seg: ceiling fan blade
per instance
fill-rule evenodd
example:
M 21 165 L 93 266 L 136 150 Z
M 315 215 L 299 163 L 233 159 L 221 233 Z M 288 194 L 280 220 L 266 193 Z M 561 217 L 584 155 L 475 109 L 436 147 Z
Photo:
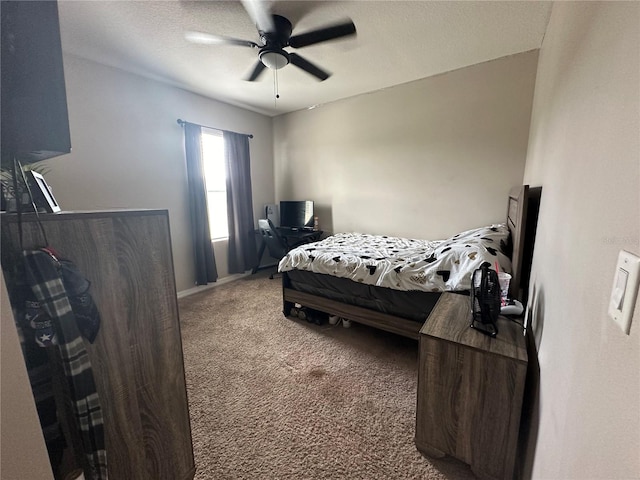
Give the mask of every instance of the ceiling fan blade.
M 250 75 L 246 78 L 246 81 L 254 81 L 258 78 L 265 68 L 266 68 L 264 64 L 259 60 L 255 65 L 255 66 L 253 70 Z
M 334 39 L 356 34 L 356 28 L 354 23 L 349 20 L 349 21 L 315 30 L 298 35 L 292 36 L 289 40 L 289 45 L 294 48 L 299 48 Z
M 321 69 L 307 60 L 300 56 L 294 53 L 289 53 L 289 59 L 291 63 L 302 69 L 308 73 L 316 77 L 322 81 L 327 79 L 331 74 Z
M 241 0 L 244 7 L 247 12 L 257 27 L 259 31 L 270 32 L 275 32 L 275 27 L 274 22 L 270 10 L 272 1 L 254 0 Z
M 222 44 L 229 45 L 246 46 L 254 48 L 259 48 L 259 45 L 251 41 L 217 35 L 200 32 L 190 31 L 185 33 L 185 39 L 192 43 L 208 45 L 215 45 Z

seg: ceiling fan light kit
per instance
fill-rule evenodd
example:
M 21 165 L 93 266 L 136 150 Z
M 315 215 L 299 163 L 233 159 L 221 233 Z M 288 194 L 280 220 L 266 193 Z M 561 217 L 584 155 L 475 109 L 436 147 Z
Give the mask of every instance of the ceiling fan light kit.
M 259 57 L 262 63 L 267 67 L 271 69 L 276 70 L 280 69 L 289 64 L 289 56 L 286 51 L 282 50 L 278 51 L 274 51 L 265 48 L 260 50 Z
M 322 81 L 332 75 L 299 55 L 285 51 L 284 47 L 299 48 L 356 34 L 356 28 L 352 21 L 348 20 L 298 35 L 291 36 L 293 29 L 290 21 L 285 17 L 264 11 L 258 11 L 261 7 L 259 2 L 248 2 L 250 8 L 246 9 L 257 26 L 262 46 L 250 40 L 243 40 L 200 32 L 188 32 L 184 37 L 189 41 L 196 43 L 209 45 L 222 44 L 258 48 L 258 60 L 246 81 L 256 81 L 265 68 L 276 70 L 283 68 L 290 63 Z M 273 21 L 266 22 L 265 18 Z

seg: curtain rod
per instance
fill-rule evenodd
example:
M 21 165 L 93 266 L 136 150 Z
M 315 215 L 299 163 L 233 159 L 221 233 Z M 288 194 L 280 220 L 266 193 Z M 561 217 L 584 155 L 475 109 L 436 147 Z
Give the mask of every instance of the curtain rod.
M 231 133 L 235 133 L 240 135 L 244 135 L 248 137 L 249 138 L 253 138 L 253 134 L 247 134 L 226 130 L 218 129 L 220 128 L 210 127 L 205 125 L 195 124 L 203 127 L 221 131 L 226 131 Z M 187 123 L 191 123 L 181 119 L 177 119 L 177 123 L 182 126 L 183 126 Z

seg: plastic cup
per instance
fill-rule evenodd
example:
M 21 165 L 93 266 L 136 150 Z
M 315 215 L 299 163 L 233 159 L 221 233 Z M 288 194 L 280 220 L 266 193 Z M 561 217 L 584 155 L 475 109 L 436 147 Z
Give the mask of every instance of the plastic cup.
M 506 306 L 508 297 L 510 280 L 511 280 L 511 275 L 507 273 L 503 272 L 498 272 L 498 278 L 500 286 L 501 294 L 501 306 Z

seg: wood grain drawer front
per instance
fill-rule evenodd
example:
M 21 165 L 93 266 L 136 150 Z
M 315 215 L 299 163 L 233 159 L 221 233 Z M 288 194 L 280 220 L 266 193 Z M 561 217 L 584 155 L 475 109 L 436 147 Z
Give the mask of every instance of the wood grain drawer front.
M 526 369 L 526 362 L 521 357 L 518 329 L 511 331 L 510 322 L 506 321 L 500 324 L 500 335 L 505 331 L 504 339 L 515 338 L 516 348 L 510 349 L 505 345 L 487 345 L 483 348 L 469 346 L 469 339 L 484 345 L 486 340 L 493 340 L 469 328 L 468 298 L 449 294 L 445 294 L 424 326 L 420 336 L 418 394 L 416 429 L 416 445 L 427 453 L 439 452 L 453 456 L 469 464 L 480 478 L 512 479 L 514 466 Z M 446 332 L 439 335 L 424 334 L 439 329 L 443 312 L 448 316 L 453 312 L 459 315 L 448 318 Z M 509 355 L 495 353 L 498 348 L 504 353 L 509 349 Z M 452 336 L 464 340 L 460 343 L 451 340 Z M 427 326 L 435 317 L 431 331 Z

